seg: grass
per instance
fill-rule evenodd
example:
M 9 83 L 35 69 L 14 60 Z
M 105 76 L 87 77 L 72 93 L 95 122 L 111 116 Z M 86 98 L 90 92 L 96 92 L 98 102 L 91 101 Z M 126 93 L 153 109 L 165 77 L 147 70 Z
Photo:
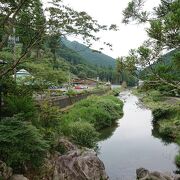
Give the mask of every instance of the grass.
M 112 126 L 113 123 L 119 118 L 123 115 L 122 109 L 123 105 L 122 101 L 115 97 L 110 95 L 106 95 L 102 96 L 91 96 L 77 103 L 75 103 L 73 107 L 61 117 L 61 128 L 64 135 L 70 137 L 75 143 L 89 147 L 90 147 L 94 146 L 96 141 L 97 141 L 98 135 L 98 131 L 104 128 Z

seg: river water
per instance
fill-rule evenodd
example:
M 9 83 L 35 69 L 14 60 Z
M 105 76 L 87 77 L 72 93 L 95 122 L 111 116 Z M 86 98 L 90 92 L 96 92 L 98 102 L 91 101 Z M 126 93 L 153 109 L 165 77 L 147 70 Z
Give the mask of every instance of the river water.
M 98 144 L 99 146 L 99 151 L 98 155 L 100 159 L 104 162 L 107 174 L 108 174 L 111 180 L 136 180 L 136 169 L 142 167 L 146 168 L 150 170 L 155 170 L 163 172 L 173 172 L 177 170 L 174 161 L 175 156 L 178 152 L 179 149 L 177 145 L 173 143 L 164 143 L 161 139 L 157 138 L 152 135 L 152 128 L 153 128 L 151 123 L 152 119 L 152 114 L 150 110 L 146 108 L 139 102 L 138 98 L 130 93 L 130 91 L 125 91 L 120 94 L 119 98 L 124 101 L 124 109 L 123 107 L 124 115 L 122 118 L 118 120 L 117 124 L 110 128 L 103 130 L 101 140 Z

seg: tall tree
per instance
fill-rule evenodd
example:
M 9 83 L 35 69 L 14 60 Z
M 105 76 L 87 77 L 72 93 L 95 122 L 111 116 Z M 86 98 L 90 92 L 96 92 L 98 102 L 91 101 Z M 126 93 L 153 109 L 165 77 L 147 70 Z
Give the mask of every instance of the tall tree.
M 129 55 L 136 60 L 135 64 L 137 64 L 144 68 L 148 66 L 150 67 L 151 71 L 154 75 L 154 78 L 157 80 L 174 88 L 180 89 L 180 83 L 171 78 L 167 78 L 160 73 L 160 71 L 155 70 L 152 64 L 159 60 L 162 55 L 164 50 L 169 50 L 176 49 L 179 54 L 180 42 L 180 23 L 179 19 L 180 15 L 180 0 L 162 0 L 159 6 L 154 8 L 152 12 L 148 12 L 144 10 L 143 5 L 144 7 L 144 0 L 132 0 L 128 5 L 128 6 L 123 12 L 124 17 L 123 22 L 127 24 L 135 20 L 138 23 L 149 23 L 149 27 L 147 31 L 149 38 L 146 42 L 136 50 L 134 50 L 134 54 Z
M 2 16 L 1 17 L 0 22 L 3 28 L 4 33 L 0 43 L 0 50 L 4 45 L 6 41 L 7 43 L 8 38 L 12 33 L 12 28 L 18 25 L 20 38 L 23 42 L 25 46 L 22 53 L 20 57 L 17 57 L 16 61 L 12 64 L 9 64 L 0 70 L 0 77 L 6 74 L 16 67 L 26 56 L 30 52 L 33 47 L 38 46 L 38 44 L 42 39 L 43 34 L 44 36 L 44 31 L 49 35 L 60 35 L 58 36 L 73 34 L 80 35 L 89 45 L 91 40 L 98 40 L 97 33 L 101 30 L 116 30 L 116 26 L 112 25 L 109 27 L 100 24 L 85 12 L 78 12 L 64 5 L 64 3 L 60 0 L 51 0 L 45 13 L 47 14 L 46 18 L 46 22 L 44 21 L 40 0 L 7 0 L 9 1 L 2 0 L 0 4 L 2 8 L 1 12 Z M 38 11 L 38 16 L 36 15 Z

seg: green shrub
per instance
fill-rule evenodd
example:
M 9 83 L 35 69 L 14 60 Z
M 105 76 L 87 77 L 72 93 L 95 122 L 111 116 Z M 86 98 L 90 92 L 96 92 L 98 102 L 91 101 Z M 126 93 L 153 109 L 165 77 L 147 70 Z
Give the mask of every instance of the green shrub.
M 117 96 L 119 96 L 120 91 L 121 93 L 120 88 L 116 88 L 112 90 L 112 95 Z
M 162 137 L 163 136 L 168 138 L 172 138 L 173 132 L 173 128 L 172 127 L 167 125 L 168 126 L 163 125 L 165 126 L 161 126 L 159 130 Z
M 45 101 L 40 104 L 39 110 L 39 114 L 38 120 L 35 125 L 36 125 L 36 127 L 40 128 L 44 138 L 45 139 L 49 141 L 51 145 L 54 145 L 56 139 L 60 134 L 60 123 L 61 113 L 59 108 L 52 105 Z
M 67 96 L 71 97 L 76 95 L 77 93 L 77 92 L 71 89 L 69 89 L 66 93 Z
M 149 96 L 151 97 L 153 101 L 158 102 L 156 101 L 161 101 L 163 97 L 163 96 L 160 92 L 156 90 L 153 90 L 149 92 Z
M 39 124 L 44 128 L 51 128 L 55 130 L 60 125 L 60 121 L 61 113 L 59 108 L 54 106 L 53 106 L 47 102 L 43 102 L 40 104 L 39 113 Z
M 35 104 L 32 98 L 33 97 L 27 96 L 22 96 L 10 95 L 6 97 L 5 98 L 5 105 L 6 109 L 5 110 L 5 114 L 7 114 L 7 116 L 11 116 L 21 113 L 25 120 L 29 120 L 34 118 L 36 114 L 36 109 Z
M 39 167 L 43 161 L 43 159 L 46 154 L 46 150 L 48 149 L 48 145 L 46 141 L 44 140 L 43 139 L 41 135 L 37 129 L 29 123 L 23 121 L 19 121 L 17 118 L 13 117 L 12 118 L 8 118 L 4 119 L 0 122 L 0 155 L 1 153 L 0 159 L 5 162 L 15 170 L 18 171 L 22 170 L 26 167 Z
M 71 137 L 73 141 L 77 144 L 91 148 L 95 146 L 98 138 L 98 134 L 94 128 L 90 123 L 84 122 L 72 122 L 74 123 L 70 123 L 69 128 L 70 137 Z
M 83 107 L 76 109 L 77 108 L 72 109 L 68 114 L 63 117 L 63 124 L 65 124 L 71 122 L 75 122 L 79 121 L 88 122 L 93 124 L 97 130 L 103 128 L 103 127 L 107 127 L 111 125 L 111 118 L 107 111 L 106 113 L 101 107 Z M 64 129 L 63 130 L 64 132 Z
M 96 102 L 98 98 L 98 96 L 95 96 L 93 95 L 91 96 L 86 99 L 84 99 L 74 104 L 75 109 L 76 108 L 83 107 L 88 107 L 95 103 L 96 103 Z
M 180 167 L 180 154 L 178 154 L 177 156 L 176 154 L 175 161 L 177 166 Z
M 120 100 L 115 97 L 111 96 L 104 96 L 100 97 L 94 96 L 92 96 L 87 99 L 81 101 L 75 104 L 75 105 L 67 114 L 63 116 L 62 120 L 64 124 L 71 122 L 81 121 L 86 122 L 92 123 L 97 130 L 107 127 L 110 127 L 114 121 L 118 119 L 122 114 L 122 110 L 123 104 Z
M 170 109 L 166 108 L 157 108 L 152 111 L 153 115 L 153 119 L 154 117 L 153 122 L 154 123 L 155 123 L 160 119 L 164 118 L 164 119 L 168 117 L 170 115 L 171 111 Z
M 93 127 L 97 131 L 106 127 L 110 127 L 122 114 L 122 110 L 123 104 L 119 99 L 113 96 L 92 96 L 88 98 L 81 101 L 77 103 L 75 103 L 74 107 L 70 109 L 67 113 L 62 116 L 61 123 L 62 123 L 61 128 L 62 132 L 67 136 L 71 136 L 72 139 L 72 133 L 73 135 L 73 139 L 79 144 L 90 147 L 90 140 L 88 140 L 88 134 L 87 138 L 83 138 L 86 136 L 82 136 L 83 139 L 78 141 L 78 138 L 81 137 L 81 134 L 84 133 L 85 128 L 83 127 L 88 126 L 86 127 L 92 130 L 93 129 L 89 127 Z M 80 127 L 78 130 L 78 126 Z M 82 126 L 80 125 L 83 124 Z M 71 130 L 74 129 L 73 131 Z

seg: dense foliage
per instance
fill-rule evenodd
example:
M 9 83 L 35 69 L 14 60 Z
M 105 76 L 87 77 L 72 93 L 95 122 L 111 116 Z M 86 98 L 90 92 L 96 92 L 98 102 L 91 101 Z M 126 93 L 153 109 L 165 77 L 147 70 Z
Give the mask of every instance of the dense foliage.
M 87 62 L 91 63 L 95 65 L 107 67 L 114 67 L 115 65 L 115 59 L 113 59 L 113 58 L 109 56 L 99 52 L 99 53 L 94 51 L 88 47 L 75 41 L 72 42 L 66 39 L 62 39 L 62 42 L 69 48 L 75 51 L 82 57 L 87 60 Z
M 74 122 L 70 123 L 69 128 L 69 132 L 68 132 L 70 137 L 75 143 L 80 145 L 83 146 L 91 148 L 95 147 L 96 143 L 98 139 L 98 134 L 92 124 L 91 124 L 87 122 L 76 121 L 78 122 Z
M 155 81 L 160 84 L 171 90 L 180 90 L 179 81 L 179 56 L 180 34 L 180 23 L 179 19 L 180 13 L 180 0 L 161 0 L 159 5 L 154 8 L 152 12 L 148 12 L 142 8 L 145 3 L 141 0 L 132 0 L 128 5 L 128 6 L 123 12 L 124 17 L 123 22 L 127 24 L 133 21 L 140 23 L 149 23 L 149 27 L 147 29 L 147 34 L 149 39 L 146 41 L 138 48 L 130 51 L 129 56 L 125 57 L 127 64 L 136 67 L 140 66 L 142 68 L 146 68 L 148 65 L 148 76 L 151 76 L 147 80 L 152 84 L 151 82 Z M 164 52 L 175 50 L 174 55 L 170 57 L 172 59 L 170 63 L 165 62 L 164 58 L 166 59 L 168 55 L 162 56 Z
M 87 145 L 90 147 L 96 142 L 93 142 L 97 139 L 97 135 L 96 131 L 97 131 L 106 127 L 110 127 L 122 114 L 122 109 L 123 103 L 118 99 L 112 96 L 102 96 L 100 97 L 96 96 L 92 96 L 75 104 L 73 108 L 68 111 L 68 113 L 63 115 L 61 120 L 62 124 L 62 130 L 64 134 L 69 136 L 76 142 L 77 142 L 82 145 L 82 142 L 86 141 L 87 142 L 83 145 Z M 95 136 L 90 136 L 91 140 L 86 137 L 85 132 L 89 132 Z M 82 124 L 83 125 L 79 126 L 81 132 L 77 132 L 78 126 L 78 124 Z M 78 138 L 74 136 L 76 132 Z M 86 127 L 88 129 L 85 131 Z M 85 140 L 88 139 L 87 141 Z
M 40 58 L 42 50 L 44 50 L 44 45 L 48 42 L 50 50 L 53 55 L 54 64 L 57 58 L 57 50 L 59 47 L 59 37 L 69 34 L 74 35 L 80 35 L 89 46 L 92 40 L 99 40 L 99 37 L 97 37 L 97 32 L 104 30 L 116 30 L 116 25 L 110 25 L 109 27 L 105 25 L 101 25 L 95 20 L 85 12 L 79 12 L 65 5 L 62 0 L 52 0 L 48 2 L 46 10 L 44 9 L 42 4 L 40 0 L 23 0 L 21 1 L 17 0 L 2 1 L 0 4 L 1 9 L 0 14 L 1 15 L 0 22 L 0 51 L 5 47 L 10 46 L 15 54 L 16 50 L 15 42 L 18 41 L 21 43 L 21 49 L 20 54 L 16 55 L 12 62 L 8 62 L 5 66 L 1 68 L 0 77 L 4 76 L 10 72 L 19 64 L 25 59 L 31 55 L 33 50 L 35 50 L 36 59 Z M 45 16 L 46 13 L 49 16 Z
M 0 148 L 1 160 L 5 161 L 8 165 L 12 167 L 19 172 L 19 171 L 23 171 L 28 167 L 39 167 L 43 161 L 46 154 L 46 152 L 48 148 L 48 144 L 43 138 L 38 129 L 37 129 L 30 123 L 24 122 L 24 118 L 18 116 L 14 117 L 7 118 L 0 122 L 0 144 L 1 144 Z

